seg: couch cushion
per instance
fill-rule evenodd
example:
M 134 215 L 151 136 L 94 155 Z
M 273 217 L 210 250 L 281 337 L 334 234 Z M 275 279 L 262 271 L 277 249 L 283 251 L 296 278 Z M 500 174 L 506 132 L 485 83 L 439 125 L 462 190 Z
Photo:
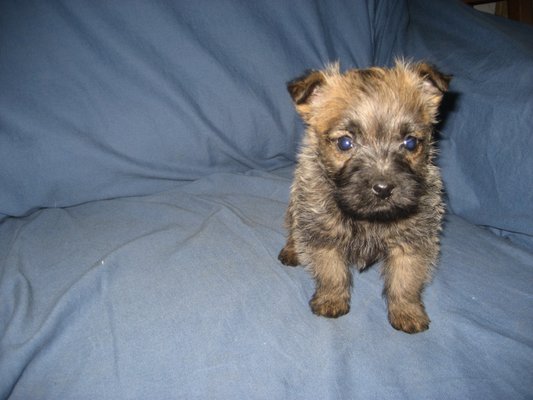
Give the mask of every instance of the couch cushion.
M 395 330 L 388 324 L 378 264 L 354 277 L 351 313 L 338 319 L 318 318 L 307 305 L 315 287 L 311 275 L 303 268 L 284 267 L 276 258 L 284 242 L 283 218 L 291 179 L 263 172 L 213 174 L 165 193 L 89 203 L 70 208 L 41 210 L 26 218 L 8 219 L 0 227 L 0 398 L 25 399 L 399 399 L 530 399 L 533 361 L 531 283 L 533 279 L 532 254 L 452 215 L 444 226 L 441 259 L 434 279 L 423 295 L 432 322 L 429 331 L 412 336 Z

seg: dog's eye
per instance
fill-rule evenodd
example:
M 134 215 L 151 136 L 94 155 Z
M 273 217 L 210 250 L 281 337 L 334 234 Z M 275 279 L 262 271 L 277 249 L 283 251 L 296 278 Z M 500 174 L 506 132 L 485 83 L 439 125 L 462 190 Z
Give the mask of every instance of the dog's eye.
M 351 137 L 347 136 L 343 136 L 338 139 L 337 140 L 337 144 L 338 148 L 342 151 L 347 151 L 354 147 L 353 146 L 353 141 Z
M 404 140 L 403 144 L 405 148 L 409 151 L 414 151 L 417 147 L 419 143 L 418 139 L 415 137 L 411 136 L 407 136 Z

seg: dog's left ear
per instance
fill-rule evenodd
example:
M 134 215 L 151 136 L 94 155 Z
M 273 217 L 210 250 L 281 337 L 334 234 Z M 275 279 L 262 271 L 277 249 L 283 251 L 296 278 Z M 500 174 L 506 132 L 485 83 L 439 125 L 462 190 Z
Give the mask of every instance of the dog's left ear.
M 432 94 L 441 96 L 448 90 L 449 84 L 452 78 L 452 75 L 447 75 L 440 72 L 437 68 L 430 64 L 423 62 L 414 65 L 414 71 L 422 78 L 424 85 L 424 89 L 428 91 Z

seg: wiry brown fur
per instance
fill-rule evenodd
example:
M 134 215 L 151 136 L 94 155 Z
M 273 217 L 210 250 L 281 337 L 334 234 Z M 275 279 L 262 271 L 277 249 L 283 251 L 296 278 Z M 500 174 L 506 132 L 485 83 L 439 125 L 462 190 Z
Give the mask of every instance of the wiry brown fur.
M 444 208 L 441 198 L 442 186 L 439 171 L 432 161 L 435 151 L 432 142 L 432 130 L 443 93 L 447 89 L 449 78 L 426 63 L 411 64 L 399 61 L 394 68 L 353 69 L 343 73 L 334 65 L 322 71 L 313 71 L 287 84 L 297 110 L 307 126 L 291 192 L 291 197 L 286 217 L 288 240 L 278 257 L 284 265 L 308 265 L 316 282 L 316 291 L 309 304 L 315 314 L 328 317 L 337 317 L 349 312 L 352 276 L 348 266 L 353 265 L 360 270 L 379 260 L 383 260 L 384 295 L 387 301 L 389 321 L 394 328 L 410 333 L 426 330 L 430 322 L 421 299 L 422 290 L 429 279 L 439 252 L 439 234 Z M 347 136 L 353 143 L 353 149 L 341 150 L 337 140 Z M 415 149 L 408 150 L 404 142 L 410 136 L 419 140 Z M 379 187 L 386 188 L 386 193 L 376 194 Z

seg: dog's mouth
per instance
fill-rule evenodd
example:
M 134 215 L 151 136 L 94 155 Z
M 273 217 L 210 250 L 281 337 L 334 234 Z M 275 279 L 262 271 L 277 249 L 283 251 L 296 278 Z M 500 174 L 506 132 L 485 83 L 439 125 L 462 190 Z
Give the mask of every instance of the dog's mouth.
M 389 222 L 406 218 L 418 212 L 419 202 L 424 190 L 424 178 L 415 174 L 406 164 L 395 164 L 386 174 L 381 171 L 367 168 L 353 162 L 347 168 L 343 168 L 333 179 L 335 200 L 341 212 L 352 219 L 381 222 Z
M 417 212 L 419 204 L 415 201 L 407 201 L 405 198 L 403 202 L 398 203 L 391 199 L 382 199 L 370 201 L 363 201 L 359 203 L 353 198 L 347 199 L 342 196 L 336 196 L 336 202 L 342 213 L 352 219 L 373 222 L 391 222 L 407 218 Z
M 386 194 L 382 193 L 385 189 L 374 188 L 375 185 L 362 185 L 353 183 L 347 185 L 337 186 L 335 193 L 335 199 L 338 207 L 343 214 L 353 219 L 380 222 L 388 222 L 407 218 L 417 212 L 421 191 L 420 186 L 416 180 L 410 180 L 402 185 L 391 185 L 394 187 L 388 189 Z M 361 187 L 366 188 L 361 191 Z

